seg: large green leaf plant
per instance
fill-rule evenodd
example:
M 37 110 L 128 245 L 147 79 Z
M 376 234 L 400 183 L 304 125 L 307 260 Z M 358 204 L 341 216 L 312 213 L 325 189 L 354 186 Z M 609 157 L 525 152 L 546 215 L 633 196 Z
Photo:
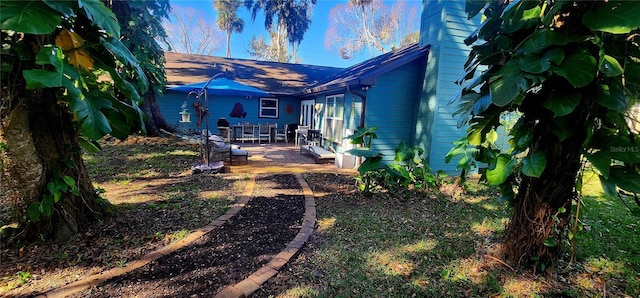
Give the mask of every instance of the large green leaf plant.
M 554 128 L 548 137 L 563 141 L 580 130 L 586 130 L 587 138 L 581 146 L 585 157 L 598 172 L 608 194 L 615 196 L 619 192 L 640 193 L 640 139 L 637 132 L 627 126 L 624 119 L 639 116 L 628 114 L 629 108 L 639 102 L 640 78 L 639 19 L 640 2 L 635 1 L 491 1 L 468 0 L 466 9 L 470 18 L 484 10 L 484 23 L 465 42 L 473 47 L 465 66 L 465 77 L 458 82 L 465 85 L 458 97 L 456 114 L 461 116 L 460 125 L 468 124 L 467 143 L 476 148 L 473 152 L 476 160 L 489 165 L 484 177 L 491 185 L 500 185 L 508 199 L 514 197 L 513 187 L 516 176 L 540 177 L 547 167 L 554 167 L 554 162 L 532 146 L 532 135 L 538 120 L 546 113 L 552 113 Z M 510 131 L 510 152 L 500 152 L 487 140 L 501 124 L 500 116 L 515 111 L 523 113 L 521 118 Z M 589 109 L 585 128 L 577 125 L 575 112 L 580 104 Z M 539 96 L 543 92 L 546 98 L 542 101 Z
M 144 131 L 143 119 L 144 115 L 140 108 L 140 94 L 148 89 L 147 79 L 136 59 L 120 39 L 120 27 L 114 13 L 99 0 L 60 1 L 45 0 L 32 0 L 28 1 L 4 1 L 0 3 L 0 25 L 3 45 L 2 54 L 5 58 L 18 56 L 27 63 L 22 64 L 22 74 L 28 91 L 48 88 L 61 91 L 63 100 L 59 104 L 67 107 L 78 125 L 84 147 L 95 148 L 99 139 L 108 134 L 125 139 L 131 132 Z M 28 56 L 31 44 L 25 43 L 25 36 L 41 38 L 41 48 L 35 57 Z M 17 83 L 23 79 L 8 77 L 13 66 L 9 64 L 10 59 L 2 59 L 2 81 L 7 82 L 16 79 L 11 84 Z M 12 100 L 4 97 L 10 93 L 3 93 L 3 101 Z

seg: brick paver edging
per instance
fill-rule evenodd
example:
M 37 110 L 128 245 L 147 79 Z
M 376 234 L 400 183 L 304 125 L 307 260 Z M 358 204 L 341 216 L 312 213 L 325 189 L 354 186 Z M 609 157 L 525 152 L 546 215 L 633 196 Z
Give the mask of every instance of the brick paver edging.
M 179 241 L 170 244 L 147 254 L 140 259 L 132 261 L 122 268 L 113 268 L 101 273 L 92 275 L 86 278 L 44 293 L 36 297 L 65 297 L 98 285 L 110 279 L 127 273 L 143 266 L 163 256 L 171 253 L 194 242 L 196 240 L 216 228 L 221 226 L 229 219 L 239 212 L 250 200 L 254 190 L 255 184 L 255 176 L 251 175 L 243 193 L 233 206 L 225 213 L 209 224 L 191 233 Z
M 313 192 L 300 174 L 295 174 L 298 181 L 302 187 L 305 200 L 305 213 L 301 229 L 293 240 L 288 243 L 287 247 L 278 254 L 268 263 L 242 281 L 234 285 L 226 287 L 215 296 L 217 298 L 226 298 L 249 297 L 264 284 L 267 280 L 276 275 L 279 271 L 304 245 L 312 234 L 315 228 L 316 216 L 316 207 Z

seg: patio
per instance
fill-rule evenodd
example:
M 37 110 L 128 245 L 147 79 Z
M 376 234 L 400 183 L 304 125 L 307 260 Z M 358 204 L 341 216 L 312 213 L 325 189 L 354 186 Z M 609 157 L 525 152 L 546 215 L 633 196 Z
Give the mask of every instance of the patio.
M 240 161 L 234 161 L 232 166 L 225 165 L 225 171 L 236 173 L 249 173 L 253 174 L 268 173 L 317 173 L 321 172 L 326 173 L 355 173 L 355 170 L 337 168 L 334 163 L 316 163 L 312 155 L 300 154 L 300 148 L 293 143 L 270 143 L 266 144 L 250 143 L 238 143 L 243 150 L 247 150 L 249 154 L 248 162 Z

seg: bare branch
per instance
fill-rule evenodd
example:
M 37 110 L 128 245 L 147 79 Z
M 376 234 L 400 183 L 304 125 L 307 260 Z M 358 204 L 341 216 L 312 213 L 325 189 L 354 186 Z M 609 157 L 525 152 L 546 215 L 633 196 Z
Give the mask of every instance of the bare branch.
M 180 6 L 174 6 L 170 15 L 172 22 L 164 21 L 163 24 L 168 36 L 167 41 L 171 50 L 177 52 L 191 54 L 211 55 L 215 51 L 222 45 L 223 33 L 215 27 L 213 23 L 209 22 L 202 12 L 189 8 L 184 8 Z

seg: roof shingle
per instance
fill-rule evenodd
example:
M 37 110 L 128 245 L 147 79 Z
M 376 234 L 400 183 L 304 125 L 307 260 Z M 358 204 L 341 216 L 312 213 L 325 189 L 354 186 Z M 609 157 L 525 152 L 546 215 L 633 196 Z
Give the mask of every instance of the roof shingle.
M 261 89 L 274 95 L 291 95 L 299 93 L 304 89 L 324 81 L 343 70 L 343 68 L 298 64 L 271 62 L 200 55 L 165 52 L 166 63 L 165 65 L 168 87 L 198 82 L 206 81 L 212 76 L 223 71 L 229 71 L 232 80 Z

